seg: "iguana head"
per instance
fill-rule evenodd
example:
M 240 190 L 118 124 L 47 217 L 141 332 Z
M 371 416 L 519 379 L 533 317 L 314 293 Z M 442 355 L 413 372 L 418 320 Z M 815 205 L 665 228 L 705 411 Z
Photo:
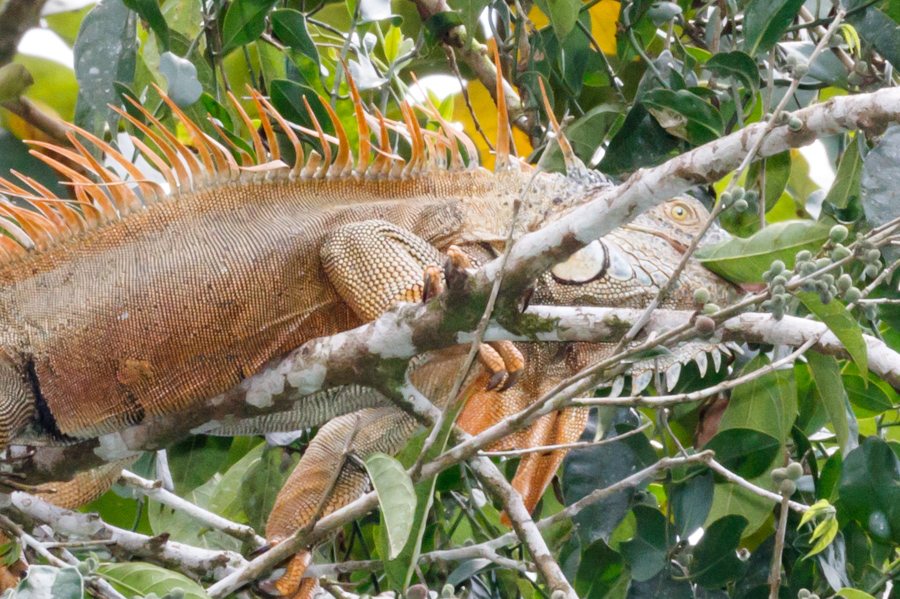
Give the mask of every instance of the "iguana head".
M 689 196 L 680 196 L 664 203 L 639 216 L 632 222 L 624 225 L 624 229 L 641 232 L 659 237 L 669 242 L 679 253 L 683 253 L 702 229 L 709 216 L 709 212 L 701 202 Z M 730 235 L 715 222 L 705 234 L 700 242 L 701 246 L 721 242 Z

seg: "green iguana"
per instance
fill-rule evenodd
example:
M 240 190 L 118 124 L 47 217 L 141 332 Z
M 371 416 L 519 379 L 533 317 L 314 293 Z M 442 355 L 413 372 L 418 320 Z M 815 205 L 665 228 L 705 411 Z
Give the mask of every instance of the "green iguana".
M 360 143 L 356 161 L 341 123 L 326 103 L 337 137 L 326 135 L 310 110 L 316 130 L 299 130 L 319 141 L 321 151 L 305 152 L 293 129 L 260 94 L 250 92 L 266 137 L 260 136 L 240 103 L 231 98 L 252 136 L 255 157 L 235 146 L 231 150 L 202 130 L 164 97 L 191 137 L 191 148 L 141 107 L 142 118 L 119 111 L 143 136 L 133 136 L 136 147 L 167 179 L 169 191 L 147 181 L 129 161 L 101 139 L 74 126 L 68 136 L 74 150 L 36 143 L 49 154 L 34 152 L 71 182 L 77 201 L 61 200 L 33 179 L 19 175 L 20 183 L 0 179 L 0 191 L 29 203 L 28 209 L 5 201 L 0 207 L 4 235 L 0 236 L 0 313 L 5 323 L 0 338 L 0 450 L 13 442 L 74 442 L 152 420 L 155 415 L 178 413 L 234 387 L 264 364 L 316 337 L 346 330 L 374 318 L 395 302 L 421 299 L 424 267 L 442 262 L 442 252 L 457 246 L 467 252 L 492 251 L 505 241 L 515 199 L 524 200 L 515 226 L 518 233 L 530 231 L 609 187 L 604 178 L 591 172 L 574 177 L 540 172 L 533 178 L 527 165 L 510 166 L 506 125 L 501 125 L 496 174 L 477 168 L 472 142 L 429 110 L 440 126 L 438 132 L 422 129 L 409 105 L 402 105 L 404 123 L 375 118 L 377 147 L 371 143 L 370 121 L 353 86 Z M 534 300 L 558 303 L 625 304 L 632 285 L 634 306 L 645 305 L 676 262 L 659 258 L 682 241 L 641 230 L 639 224 L 621 235 L 620 243 L 596 242 L 546 276 Z M 487 390 L 464 416 L 474 431 L 514 407 L 472 416 L 487 405 L 533 401 L 545 384 L 591 354 L 587 346 L 574 346 L 575 361 L 559 361 L 555 352 L 535 346 L 527 351 L 533 364 L 515 388 Z M 491 369 L 482 387 L 497 386 L 497 372 L 519 369 L 514 350 L 503 345 L 484 350 Z M 371 416 L 396 420 L 395 435 L 373 435 L 371 445 L 404 442 L 411 419 L 387 406 Z M 439 404 L 448 373 L 435 363 L 413 374 Z M 91 146 L 118 162 L 136 181 L 136 190 L 95 159 Z M 669 232 L 677 230 L 679 218 L 697 209 L 683 202 L 661 209 Z M 579 415 L 574 426 L 549 425 L 534 443 L 575 434 Z M 409 139 L 410 160 L 399 158 L 389 144 L 391 130 Z M 275 127 L 291 141 L 296 159 L 292 166 L 282 162 Z M 667 305 L 691 305 L 690 277 Z M 357 475 L 352 489 L 333 493 L 333 502 L 349 500 L 361 484 Z M 629 245 L 629 235 L 649 235 L 649 246 Z M 324 428 L 320 447 L 343 420 L 337 419 Z M 548 466 L 540 468 L 538 488 L 546 484 Z M 705 272 L 691 264 L 685 277 Z M 77 490 L 97 492 L 100 484 Z M 542 371 L 550 362 L 560 371 Z M 351 401 L 345 411 L 361 407 Z

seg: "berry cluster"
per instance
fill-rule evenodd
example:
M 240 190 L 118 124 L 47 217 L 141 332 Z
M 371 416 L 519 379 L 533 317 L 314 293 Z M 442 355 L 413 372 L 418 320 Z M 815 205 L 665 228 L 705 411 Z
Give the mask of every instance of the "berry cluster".
M 785 467 L 774 469 L 771 474 L 773 482 L 778 485 L 780 491 L 783 496 L 790 497 L 797 489 L 795 481 L 803 475 L 803 468 L 801 464 L 797 462 L 793 462 Z
M 730 191 L 723 192 L 720 196 L 720 200 L 726 208 L 732 206 L 738 212 L 744 212 L 757 203 L 759 199 L 759 192 L 752 190 L 746 190 L 742 187 L 736 186 Z

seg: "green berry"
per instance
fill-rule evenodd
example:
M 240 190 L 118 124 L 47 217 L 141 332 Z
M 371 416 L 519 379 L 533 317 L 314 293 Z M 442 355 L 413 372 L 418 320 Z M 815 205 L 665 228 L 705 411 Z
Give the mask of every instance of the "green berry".
M 831 259 L 835 261 L 843 260 L 851 255 L 851 251 L 847 248 L 839 244 L 833 249 L 831 255 Z
M 181 587 L 173 587 L 169 592 L 164 595 L 162 599 L 183 599 L 186 595 L 185 590 Z
M 747 201 L 743 199 L 739 199 L 734 202 L 734 207 L 737 212 L 742 213 L 746 211 L 750 207 Z
M 785 313 L 783 308 L 775 308 L 772 312 L 773 318 L 777 321 L 779 321 L 784 317 Z
M 695 320 L 695 326 L 700 335 L 704 337 L 707 337 L 715 333 L 716 325 L 715 321 L 707 316 L 700 315 Z
M 785 292 L 785 287 L 782 285 L 773 285 L 772 290 L 772 295 L 781 297 Z
M 833 286 L 835 281 L 834 277 L 831 273 L 826 273 L 821 276 L 821 280 L 826 283 L 829 287 L 829 288 Z
M 705 315 L 709 315 L 719 311 L 720 307 L 713 303 L 707 303 L 702 307 L 701 313 Z
M 708 289 L 702 287 L 695 290 L 693 296 L 695 301 L 701 304 L 705 304 L 709 301 L 710 297 L 710 293 Z
M 831 291 L 826 291 L 820 294 L 820 300 L 822 304 L 827 305 L 834 299 L 834 295 L 829 292 Z
M 854 66 L 854 72 L 860 75 L 865 75 L 868 70 L 869 66 L 866 61 L 860 60 Z
M 760 195 L 758 191 L 754 190 L 750 190 L 746 192 L 745 198 L 749 203 L 754 203 L 758 201 Z
M 782 260 L 776 260 L 771 263 L 770 270 L 774 275 L 778 275 L 785 271 L 786 266 Z
M 791 117 L 788 123 L 788 126 L 791 131 L 798 131 L 803 128 L 803 122 L 797 117 Z
M 843 225 L 838 224 L 833 226 L 830 231 L 829 234 L 830 239 L 834 242 L 837 243 L 843 242 L 849 235 L 849 231 L 847 227 Z
M 861 240 L 859 244 L 861 249 L 863 250 L 867 250 L 874 249 L 876 245 L 869 239 L 865 238 Z
M 793 495 L 796 490 L 796 483 L 792 480 L 786 479 L 781 482 L 780 487 L 780 491 L 783 496 L 789 497 Z
M 444 599 L 448 599 L 455 596 L 455 587 L 450 584 L 445 584 L 441 591 L 441 595 Z
M 823 293 L 828 291 L 828 287 L 829 287 L 827 283 L 821 280 L 816 280 L 815 283 L 816 287 L 816 291 L 819 293 Z
M 734 199 L 731 193 L 726 191 L 720 195 L 720 200 L 724 206 L 728 206 L 732 203 Z
M 772 305 L 772 301 L 770 300 L 764 300 L 761 304 L 761 309 L 765 311 L 769 311 L 771 309 Z
M 786 56 L 786 64 L 792 66 L 792 67 L 798 64 L 799 60 L 798 56 L 795 54 L 790 54 Z
M 854 303 L 858 301 L 861 297 L 861 291 L 857 288 L 852 286 L 846 290 L 844 294 L 844 299 L 849 303 Z
M 768 283 L 772 281 L 774 277 L 774 276 L 771 271 L 767 270 L 768 271 L 764 271 L 761 277 L 763 281 Z
M 876 263 L 880 261 L 881 255 L 880 251 L 877 249 L 872 249 L 867 252 L 865 256 L 864 261 L 871 263 Z
M 810 591 L 804 588 L 801 588 L 798 592 L 798 599 L 808 599 L 810 595 Z
M 805 76 L 808 72 L 808 68 L 809 68 L 807 64 L 799 64 L 793 68 L 793 74 L 796 79 L 799 79 Z M 798 130 L 793 128 L 793 126 L 791 126 L 792 130 Z
M 787 479 L 787 472 L 785 468 L 776 468 L 772 471 L 771 475 L 772 481 L 779 485 L 783 480 Z
M 782 275 L 778 275 L 778 276 L 773 277 L 772 282 L 773 287 L 782 286 L 783 286 L 787 283 L 787 279 L 786 277 Z
M 848 274 L 845 273 L 838 278 L 836 282 L 836 286 L 840 291 L 845 292 L 849 290 L 852 286 L 852 277 Z
M 566 595 L 564 591 L 557 589 L 558 590 L 554 590 L 551 594 L 551 599 L 565 599 Z
M 824 257 L 816 260 L 815 263 L 816 270 L 820 270 L 826 268 L 832 264 L 832 261 L 828 258 Z
M 735 201 L 745 198 L 745 189 L 739 186 L 732 189 L 732 196 Z
M 793 462 L 787 466 L 786 470 L 787 478 L 795 481 L 800 478 L 803 474 L 803 469 L 802 465 L 798 462 Z
M 870 264 L 865 267 L 864 272 L 865 276 L 871 279 L 875 278 L 878 274 L 879 270 L 879 266 L 876 264 Z
M 809 293 L 816 291 L 815 283 L 811 281 L 806 281 L 808 282 L 804 282 L 801 286 L 801 290 L 804 292 Z
M 802 250 L 796 254 L 796 262 L 804 262 L 810 260 L 812 256 L 811 252 L 807 250 Z

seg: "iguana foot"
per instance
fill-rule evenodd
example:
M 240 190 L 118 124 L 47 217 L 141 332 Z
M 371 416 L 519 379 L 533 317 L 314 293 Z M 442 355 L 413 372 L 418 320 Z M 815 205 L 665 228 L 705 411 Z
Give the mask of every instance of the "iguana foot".
M 317 585 L 317 580 L 313 578 L 303 579 L 303 575 L 311 562 L 312 555 L 310 551 L 300 551 L 287 562 L 285 573 L 276 581 L 267 580 L 259 584 L 260 590 L 269 595 L 279 597 L 286 597 L 292 599 L 304 599 L 311 596 Z
M 514 385 L 520 377 L 524 366 L 524 358 L 513 342 L 502 342 L 482 343 L 479 348 L 479 357 L 482 363 L 491 374 L 486 390 L 490 391 L 495 390 L 502 392 Z
M 443 292 L 445 286 L 441 269 L 434 265 L 429 265 L 424 272 L 422 294 L 422 302 L 426 303 Z

